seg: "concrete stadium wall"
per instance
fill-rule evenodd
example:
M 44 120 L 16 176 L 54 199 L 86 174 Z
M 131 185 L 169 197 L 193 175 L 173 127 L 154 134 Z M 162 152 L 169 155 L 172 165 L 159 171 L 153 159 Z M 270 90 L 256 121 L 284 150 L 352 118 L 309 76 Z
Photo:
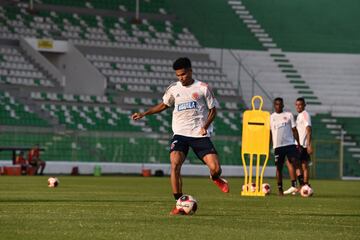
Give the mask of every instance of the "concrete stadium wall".
M 104 94 L 106 87 L 106 79 L 82 54 L 72 43 L 68 43 L 68 52 L 59 56 L 57 60 L 56 65 L 66 76 L 65 91 L 66 93 L 77 94 L 100 95 L 100 96 Z
M 150 169 L 153 175 L 156 170 L 162 170 L 165 175 L 170 175 L 170 164 L 148 164 L 126 163 L 106 163 L 94 162 L 90 163 L 80 162 L 48 161 L 44 173 L 48 175 L 55 174 L 70 174 L 73 167 L 79 167 L 79 174 L 93 174 L 95 166 L 100 166 L 102 174 L 134 174 L 138 175 L 141 174 L 143 169 Z M 204 165 L 184 164 L 181 172 L 183 176 L 209 176 L 209 172 L 208 168 Z M 227 166 L 222 166 L 222 175 L 225 177 L 240 177 L 244 175 L 243 168 L 242 166 Z M 265 169 L 264 176 L 269 177 L 275 177 L 275 166 L 270 166 Z M 9 161 L 0 161 L 0 166 L 11 166 L 13 162 Z M 253 173 L 255 173 L 255 168 L 253 168 Z

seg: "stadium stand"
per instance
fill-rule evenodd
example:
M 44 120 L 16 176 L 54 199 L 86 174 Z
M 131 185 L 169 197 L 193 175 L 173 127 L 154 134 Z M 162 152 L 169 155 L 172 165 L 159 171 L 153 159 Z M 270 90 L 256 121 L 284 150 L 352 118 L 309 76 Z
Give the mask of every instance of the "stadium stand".
M 129 0 L 101 0 L 77 1 L 43 0 L 35 2 L 35 11 L 29 11 L 27 1 L 9 2 L 0 5 L 0 76 L 1 124 L 0 145 L 31 145 L 37 142 L 47 150 L 41 155 L 48 161 L 72 161 L 138 163 L 168 163 L 168 141 L 171 130 L 171 111 L 148 117 L 138 122 L 131 121 L 129 116 L 132 112 L 145 109 L 159 102 L 165 89 L 175 78 L 171 65 L 175 57 L 187 55 L 193 60 L 194 77 L 209 83 L 220 102 L 220 107 L 215 123 L 215 143 L 224 165 L 240 165 L 242 112 L 254 94 L 266 95 L 265 109 L 271 110 L 271 99 L 278 96 L 283 97 L 288 108 L 292 110 L 295 98 L 301 96 L 307 99 L 309 111 L 313 114 L 314 136 L 318 140 L 313 169 L 314 175 L 320 178 L 338 177 L 339 142 L 342 129 L 346 132 L 344 136 L 344 173 L 353 176 L 360 176 L 359 148 L 360 140 L 359 130 L 354 126 L 359 119 L 359 56 L 347 54 L 326 55 L 331 52 L 358 53 L 360 48 L 356 42 L 358 35 L 347 28 L 343 29 L 346 34 L 328 33 L 323 22 L 317 20 L 313 28 L 305 29 L 308 24 L 297 17 L 287 17 L 285 21 L 277 17 L 267 18 L 269 9 L 279 11 L 279 16 L 296 16 L 297 2 L 287 3 L 277 0 L 270 3 L 247 1 L 209 1 L 205 4 L 199 0 L 169 1 L 140 1 L 141 21 L 134 19 L 135 3 Z M 102 94 L 91 94 L 84 92 L 68 92 L 43 64 L 22 47 L 18 41 L 25 38 L 36 38 L 64 40 L 73 43 L 84 59 L 107 80 Z M 315 4 L 318 10 L 319 3 L 306 3 L 309 19 L 313 13 L 308 9 Z M 190 153 L 189 157 L 190 163 L 201 163 Z M 292 28 L 285 37 L 280 27 Z M 288 51 L 313 52 L 325 52 L 324 54 L 295 53 Z M 219 61 L 219 48 L 226 48 Z M 5 153 L 0 152 L 1 159 L 8 159 Z M 337 24 L 348 23 L 347 17 Z M 51 60 L 45 53 L 41 55 L 46 59 Z M 328 37 L 333 40 L 323 44 Z M 339 47 L 340 42 L 349 47 Z M 331 12 L 331 4 L 325 8 Z
M 193 34 L 186 28 L 181 27 L 178 23 L 174 23 L 170 20 L 162 21 L 144 19 L 141 25 L 131 23 L 131 20 L 120 17 L 93 15 L 81 15 L 76 13 L 72 13 L 71 9 L 61 9 L 65 12 L 46 11 L 42 10 L 35 16 L 27 12 L 25 8 L 21 8 L 10 6 L 4 6 L 0 10 L 5 19 L 3 19 L 3 25 L 7 26 L 7 31 L 3 32 L 1 36 L 12 39 L 22 36 L 29 37 L 43 37 L 64 38 L 70 40 L 76 44 L 86 46 L 119 47 L 142 49 L 158 49 L 173 51 L 197 52 L 202 51 L 199 44 Z
M 28 106 L 16 101 L 15 98 L 10 95 L 9 92 L 0 92 L 0 106 L 1 104 L 0 113 L 0 124 L 5 125 L 15 125 L 38 126 L 45 127 L 49 126 L 48 122 L 38 117 Z
M 17 6 L 9 5 L 0 8 L 3 14 L 2 23 L 10 30 L 1 36 L 10 39 L 16 39 L 21 36 L 30 37 L 56 37 L 68 39 L 78 45 L 84 46 L 82 50 L 85 57 L 108 79 L 107 96 L 98 96 L 66 93 L 59 89 L 49 88 L 54 86 L 54 81 L 50 81 L 53 85 L 44 85 L 45 88 L 34 88 L 28 89 L 26 84 L 22 88 L 29 91 L 27 97 L 37 104 L 42 112 L 46 112 L 50 117 L 58 120 L 58 124 L 66 129 L 75 131 L 136 132 L 156 132 L 169 134 L 171 114 L 167 113 L 150 117 L 138 123 L 129 120 L 129 116 L 132 110 L 155 104 L 161 96 L 164 90 L 174 79 L 174 75 L 171 66 L 173 59 L 168 59 L 154 55 L 156 57 L 121 56 L 87 53 L 86 46 L 91 46 L 112 48 L 114 47 L 169 51 L 190 51 L 196 53 L 202 51 L 194 36 L 186 29 L 167 21 L 144 20 L 141 25 L 133 24 L 127 19 L 121 18 L 74 14 L 60 12 L 41 10 L 34 14 L 28 13 L 23 3 Z M 231 83 L 227 81 L 226 77 L 212 61 L 207 60 L 193 61 L 196 77 L 208 80 L 218 96 L 227 100 L 220 102 L 225 112 L 220 114 L 216 125 L 218 135 L 239 135 L 241 127 L 240 117 L 232 111 L 238 109 L 239 101 Z M 70 137 L 59 137 L 51 134 L 43 138 L 40 142 L 48 146 L 44 156 L 52 160 L 102 160 L 97 155 L 89 157 L 84 150 L 79 152 L 75 158 L 66 154 L 59 159 L 61 149 L 78 149 L 78 142 L 87 142 L 79 138 L 70 144 L 66 143 Z M 112 143 L 104 138 L 95 144 L 90 140 L 91 149 L 102 145 L 110 155 L 114 152 L 111 146 L 120 143 L 124 145 L 123 141 Z M 42 3 L 62 5 L 72 7 L 75 5 L 59 1 L 45 1 Z M 32 140 L 31 133 L 26 141 L 17 144 L 28 144 L 39 141 L 35 136 Z M 125 156 L 119 162 L 134 161 L 133 156 Z M 39 78 L 46 74 L 38 69 Z M 29 59 L 24 52 L 21 59 Z M 76 7 L 92 8 L 88 6 L 78 5 Z M 106 161 L 114 158 L 107 155 Z M 14 75 L 11 71 L 10 78 Z M 60 149 L 58 152 L 52 149 Z M 124 109 L 117 105 L 126 107 Z M 147 93 L 148 97 L 143 95 Z
M 266 1 L 262 1 L 242 0 L 242 2 L 253 15 L 256 20 L 261 24 L 283 50 L 289 52 L 313 52 L 336 53 L 360 53 L 359 32 L 355 29 L 358 29 L 360 20 L 358 14 L 359 6 L 359 2 L 355 0 L 349 0 L 341 3 L 341 8 L 336 1 L 328 1 L 324 0 L 314 1 L 284 1 L 280 0 Z

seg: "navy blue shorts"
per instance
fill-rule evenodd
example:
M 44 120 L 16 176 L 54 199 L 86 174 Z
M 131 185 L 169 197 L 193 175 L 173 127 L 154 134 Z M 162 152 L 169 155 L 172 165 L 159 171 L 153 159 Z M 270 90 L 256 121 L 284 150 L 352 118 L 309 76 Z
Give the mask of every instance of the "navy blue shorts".
M 299 155 L 299 151 L 297 150 L 296 145 L 289 145 L 287 146 L 286 146 L 275 148 L 274 152 L 275 156 L 275 165 L 278 166 L 278 165 L 282 167 L 285 162 L 285 156 L 291 163 L 296 164 L 297 164 L 298 159 Z
M 201 137 L 197 138 L 178 135 L 174 135 L 171 141 L 170 149 L 170 153 L 173 151 L 180 151 L 184 153 L 186 157 L 187 155 L 190 147 L 191 147 L 198 158 L 203 161 L 203 157 L 208 154 L 217 154 L 217 152 L 214 146 L 209 137 Z
M 303 147 L 301 147 L 302 149 L 301 153 L 299 153 L 299 160 L 302 162 L 310 162 L 311 160 L 311 158 L 307 151 L 307 149 Z

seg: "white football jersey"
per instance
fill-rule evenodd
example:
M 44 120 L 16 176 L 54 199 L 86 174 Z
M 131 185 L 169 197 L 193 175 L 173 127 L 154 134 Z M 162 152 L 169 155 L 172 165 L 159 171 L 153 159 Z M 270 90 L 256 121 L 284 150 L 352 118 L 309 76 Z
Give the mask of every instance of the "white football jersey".
M 311 128 L 311 118 L 309 113 L 305 110 L 298 114 L 296 121 L 296 125 L 299 135 L 299 137 L 300 145 L 306 148 L 308 144 L 306 139 L 307 135 L 306 130 L 307 126 L 310 126 Z
M 296 125 L 292 113 L 288 112 L 277 113 L 275 112 L 271 114 L 270 120 L 270 124 L 272 136 L 272 140 L 273 146 L 274 149 L 279 147 L 291 145 L 295 145 L 295 141 L 292 130 Z
M 179 135 L 191 137 L 209 137 L 213 130 L 212 124 L 209 126 L 207 135 L 203 136 L 199 134 L 200 130 L 206 123 L 208 116 L 208 110 L 218 105 L 217 101 L 212 91 L 207 84 L 194 79 L 194 83 L 189 86 L 183 86 L 179 81 L 172 84 L 168 87 L 163 97 L 163 103 L 170 107 L 174 106 L 172 117 L 172 127 L 174 135 L 178 134 Z

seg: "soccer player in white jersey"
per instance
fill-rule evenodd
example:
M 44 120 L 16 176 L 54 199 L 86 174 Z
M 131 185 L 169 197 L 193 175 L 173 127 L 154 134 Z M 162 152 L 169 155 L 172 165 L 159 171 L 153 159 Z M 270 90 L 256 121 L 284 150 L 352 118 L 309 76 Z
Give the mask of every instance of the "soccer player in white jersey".
M 276 173 L 279 195 L 290 194 L 294 193 L 298 191 L 295 170 L 296 165 L 297 167 L 298 155 L 298 150 L 295 144 L 295 138 L 299 142 L 298 134 L 295 123 L 294 118 L 291 112 L 284 112 L 283 110 L 284 106 L 282 98 L 277 98 L 273 101 L 274 105 L 275 112 L 271 114 L 270 121 L 271 132 L 272 138 L 272 143 L 274 151 L 275 157 Z M 285 162 L 285 157 L 288 157 L 286 162 L 291 180 L 291 187 L 287 191 L 283 192 L 283 185 L 282 174 L 283 166 Z
M 173 83 L 168 87 L 163 96 L 163 102 L 143 112 L 134 113 L 131 119 L 137 120 L 142 118 L 147 115 L 158 113 L 173 106 L 172 123 L 173 137 L 171 141 L 170 150 L 171 172 L 171 185 L 175 201 L 183 195 L 182 188 L 181 167 L 187 155 L 189 148 L 191 147 L 199 159 L 209 167 L 211 178 L 216 185 L 225 193 L 229 192 L 229 187 L 227 181 L 220 177 L 221 173 L 221 168 L 218 157 L 217 152 L 210 139 L 213 130 L 212 123 L 216 115 L 216 111 L 217 101 L 212 91 L 206 83 L 196 80 L 192 78 L 192 72 L 191 61 L 187 58 L 179 58 L 172 64 L 178 81 Z M 173 215 L 182 213 L 176 207 L 169 213 Z
M 299 135 L 300 144 L 302 149 L 300 156 L 301 168 L 296 169 L 296 173 L 299 181 L 301 185 L 309 185 L 309 174 L 308 165 L 311 160 L 310 156 L 313 152 L 312 145 L 312 132 L 311 117 L 309 113 L 305 109 L 306 104 L 304 98 L 298 98 L 295 103 L 296 110 L 298 114 L 296 121 L 296 127 L 298 131 Z

